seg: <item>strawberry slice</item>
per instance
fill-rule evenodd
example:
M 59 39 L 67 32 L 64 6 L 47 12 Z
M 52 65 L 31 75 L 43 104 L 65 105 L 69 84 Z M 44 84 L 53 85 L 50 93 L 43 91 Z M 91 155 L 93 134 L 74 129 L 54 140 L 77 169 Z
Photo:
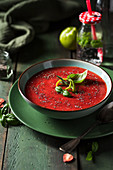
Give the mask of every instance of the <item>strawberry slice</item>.
M 0 98 L 0 107 L 1 109 L 4 105 L 2 104 L 6 101 L 2 98 Z
M 2 104 L 1 103 L 0 108 L 3 108 L 5 106 Z
M 63 155 L 63 162 L 70 162 L 74 159 L 73 155 L 72 155 L 68 153 L 67 153 Z
M 0 104 L 4 103 L 5 100 L 2 98 L 0 98 Z

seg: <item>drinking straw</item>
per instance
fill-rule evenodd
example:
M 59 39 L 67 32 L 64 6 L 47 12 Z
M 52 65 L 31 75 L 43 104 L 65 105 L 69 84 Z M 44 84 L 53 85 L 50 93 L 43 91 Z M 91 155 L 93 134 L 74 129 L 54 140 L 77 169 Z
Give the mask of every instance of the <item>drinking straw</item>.
M 91 25 L 91 29 L 93 38 L 95 41 L 97 39 L 96 34 L 95 27 L 92 23 Z M 90 16 L 91 14 L 92 16 L 92 12 L 90 0 L 86 0 L 87 8 Z
M 94 25 L 91 25 L 91 29 L 93 38 L 95 40 L 97 40 L 95 27 Z
M 90 15 L 92 15 L 92 12 L 90 0 L 86 0 L 87 8 Z

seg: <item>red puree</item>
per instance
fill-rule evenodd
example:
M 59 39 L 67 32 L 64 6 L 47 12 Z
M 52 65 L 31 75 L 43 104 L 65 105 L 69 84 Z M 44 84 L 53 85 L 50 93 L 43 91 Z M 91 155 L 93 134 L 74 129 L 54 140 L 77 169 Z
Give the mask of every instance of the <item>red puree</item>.
M 28 80 L 28 81 L 25 88 L 26 97 L 31 101 L 36 104 L 46 108 L 51 109 L 63 111 L 71 111 L 84 109 L 93 106 L 101 101 L 102 101 L 106 94 L 107 88 L 105 83 L 101 77 L 100 77 L 96 74 L 88 70 L 88 74 L 85 80 L 80 84 L 76 84 L 77 89 L 78 89 L 76 93 L 74 93 L 70 92 L 72 96 L 73 97 L 65 97 L 60 93 L 55 92 L 56 83 L 58 80 L 57 75 L 63 78 L 65 78 L 70 74 L 82 73 L 85 69 L 77 67 L 58 67 L 56 68 L 50 68 L 40 72 L 36 74 Z

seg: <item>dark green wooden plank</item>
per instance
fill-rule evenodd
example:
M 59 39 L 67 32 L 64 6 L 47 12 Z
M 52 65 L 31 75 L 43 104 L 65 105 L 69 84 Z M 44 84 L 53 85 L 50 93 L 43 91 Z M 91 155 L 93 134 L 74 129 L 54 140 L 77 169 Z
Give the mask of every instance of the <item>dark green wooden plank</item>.
M 5 142 L 7 129 L 4 129 L 1 125 L 0 123 L 0 167 L 2 167 L 2 163 L 4 152 Z
M 8 135 L 8 139 L 7 143 L 6 154 L 4 165 L 4 169 L 21 170 L 19 169 L 27 170 L 25 169 L 32 170 L 30 169 L 43 170 L 59 170 L 64 169 L 68 170 L 72 169 L 76 170 L 76 164 L 77 162 L 75 161 L 71 164 L 67 164 L 63 163 L 62 159 L 63 153 L 58 150 L 58 146 L 65 141 L 64 140 L 64 139 L 55 138 L 50 136 L 44 135 L 30 129 L 24 126 L 18 126 L 20 127 L 16 127 L 10 128 Z
M 0 168 L 2 168 L 3 163 L 4 159 L 4 155 L 5 147 L 7 140 L 7 135 L 8 129 L 3 127 L 2 126 L 0 123 Z M 0 98 L 3 98 L 7 103 L 8 101 L 8 97 L 9 91 L 12 85 L 14 78 L 14 73 L 11 78 L 7 80 L 0 80 Z M 12 61 L 12 69 L 15 70 L 15 57 Z
M 0 167 L 2 167 L 2 163 L 4 152 L 5 143 L 7 134 L 7 129 L 3 128 L 1 124 L 0 125 Z M 6 100 L 7 103 L 7 97 L 9 90 L 11 86 L 12 79 L 11 79 L 7 81 L 0 81 L 0 98 L 4 98 L 2 99 Z

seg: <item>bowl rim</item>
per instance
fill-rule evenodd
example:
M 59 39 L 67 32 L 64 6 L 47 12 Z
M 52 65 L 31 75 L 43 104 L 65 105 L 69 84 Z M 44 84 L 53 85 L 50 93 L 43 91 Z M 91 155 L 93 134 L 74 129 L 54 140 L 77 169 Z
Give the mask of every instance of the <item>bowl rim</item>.
M 62 112 L 66 113 L 73 112 L 79 112 L 87 110 L 92 109 L 96 106 L 100 105 L 101 103 L 108 99 L 111 94 L 113 85 L 112 79 L 110 75 L 102 68 L 101 67 L 89 62 L 81 60 L 75 59 L 62 58 L 58 58 L 56 59 L 52 59 L 46 60 L 39 62 L 38 62 L 34 64 L 33 64 L 26 69 L 22 72 L 18 79 L 18 89 L 21 94 L 25 100 L 32 105 L 36 106 L 42 109 L 49 110 L 47 111 Z M 111 88 L 107 96 L 100 102 L 93 106 L 83 109 L 79 110 L 75 110 L 65 111 L 57 110 L 46 108 L 42 106 L 36 104 L 29 100 L 23 93 L 20 87 L 20 83 L 21 79 L 25 72 L 31 68 L 37 65 L 45 63 L 46 62 L 56 61 L 60 60 L 58 61 L 64 60 L 69 61 L 73 61 L 73 60 L 78 62 L 85 63 L 92 65 L 98 68 L 107 74 L 110 79 L 111 87 Z M 35 72 L 31 77 L 36 74 Z M 29 80 L 28 78 L 27 82 Z

